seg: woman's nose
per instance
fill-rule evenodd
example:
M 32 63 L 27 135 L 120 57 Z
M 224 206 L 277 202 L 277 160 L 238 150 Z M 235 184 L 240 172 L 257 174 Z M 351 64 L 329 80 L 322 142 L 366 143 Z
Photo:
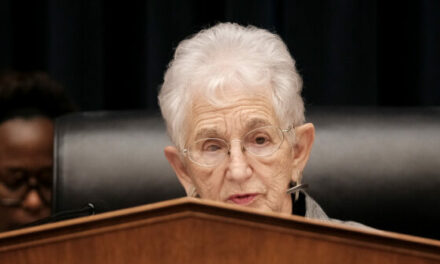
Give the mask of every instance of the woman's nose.
M 228 168 L 226 174 L 227 179 L 234 181 L 240 181 L 238 182 L 246 181 L 252 174 L 252 170 L 249 165 L 248 161 L 241 143 L 238 139 L 233 141 L 231 141 L 231 145 L 229 157 L 229 161 Z
M 40 196 L 36 190 L 35 189 L 31 189 L 26 195 L 22 203 L 22 207 L 29 211 L 36 211 L 40 210 L 43 206 L 44 204 Z

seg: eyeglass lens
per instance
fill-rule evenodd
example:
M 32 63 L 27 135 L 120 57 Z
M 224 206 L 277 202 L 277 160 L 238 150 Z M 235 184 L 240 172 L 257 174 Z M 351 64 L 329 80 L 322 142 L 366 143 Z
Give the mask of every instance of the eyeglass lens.
M 245 135 L 241 141 L 245 150 L 256 156 L 268 156 L 278 150 L 283 140 L 283 132 L 278 128 L 269 126 L 252 130 L 245 134 Z M 222 139 L 216 138 L 205 138 L 197 141 L 188 148 L 189 156 L 191 160 L 202 165 L 211 166 L 218 164 L 229 154 L 229 146 L 227 142 Z
M 46 204 L 50 204 L 52 181 L 52 170 L 48 168 L 37 172 L 30 172 L 26 170 L 18 169 L 10 169 L 1 173 L 0 174 L 0 199 L 2 204 L 8 206 L 18 206 L 30 191 L 35 190 L 39 195 L 42 201 Z

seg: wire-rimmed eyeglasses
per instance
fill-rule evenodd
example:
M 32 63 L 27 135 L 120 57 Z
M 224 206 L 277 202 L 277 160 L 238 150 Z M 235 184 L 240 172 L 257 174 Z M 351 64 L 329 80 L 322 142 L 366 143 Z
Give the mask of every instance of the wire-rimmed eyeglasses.
M 0 204 L 4 206 L 13 207 L 19 207 L 23 202 L 25 198 L 31 190 L 35 190 L 38 194 L 42 202 L 46 205 L 50 205 L 51 195 L 52 182 L 52 178 L 51 173 L 47 175 L 40 177 L 33 175 L 25 173 L 20 173 L 20 175 L 6 175 L 3 179 L 0 183 Z
M 269 156 L 276 152 L 280 147 L 284 140 L 284 132 L 288 132 L 292 130 L 293 126 L 289 126 L 287 129 L 283 129 L 273 126 L 266 126 L 254 129 L 246 133 L 241 140 L 235 139 L 230 141 L 241 141 L 242 147 L 242 151 L 245 151 L 255 156 L 262 157 Z M 230 153 L 231 144 L 220 138 L 204 138 L 196 141 L 183 150 L 183 154 L 187 156 L 193 162 L 201 166 L 208 167 L 213 167 L 219 165 Z

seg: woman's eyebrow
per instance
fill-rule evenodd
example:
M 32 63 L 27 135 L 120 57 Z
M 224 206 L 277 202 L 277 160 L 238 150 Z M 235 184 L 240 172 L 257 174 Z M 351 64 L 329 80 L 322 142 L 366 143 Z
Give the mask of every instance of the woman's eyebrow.
M 197 139 L 206 138 L 215 138 L 219 137 L 219 133 L 218 133 L 217 129 L 213 128 L 201 128 L 197 133 L 195 138 Z
M 269 126 L 272 125 L 268 120 L 260 118 L 252 118 L 250 119 L 245 121 L 245 126 L 244 126 L 246 131 L 265 126 Z M 208 127 L 210 128 L 201 128 L 196 134 L 195 139 L 208 138 L 219 138 L 222 136 L 221 135 L 217 129 L 212 127 Z

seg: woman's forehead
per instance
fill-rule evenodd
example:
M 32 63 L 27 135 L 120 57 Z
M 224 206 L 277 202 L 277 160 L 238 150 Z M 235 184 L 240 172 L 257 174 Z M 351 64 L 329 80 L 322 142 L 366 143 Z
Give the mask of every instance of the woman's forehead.
M 229 103 L 225 102 L 225 106 L 215 106 L 199 98 L 194 100 L 190 117 L 188 121 L 189 136 L 192 138 L 211 137 L 218 135 L 241 133 L 259 127 L 271 125 L 277 126 L 280 125 L 273 109 L 272 102 L 267 97 L 261 96 L 244 96 L 240 98 L 236 98 Z

